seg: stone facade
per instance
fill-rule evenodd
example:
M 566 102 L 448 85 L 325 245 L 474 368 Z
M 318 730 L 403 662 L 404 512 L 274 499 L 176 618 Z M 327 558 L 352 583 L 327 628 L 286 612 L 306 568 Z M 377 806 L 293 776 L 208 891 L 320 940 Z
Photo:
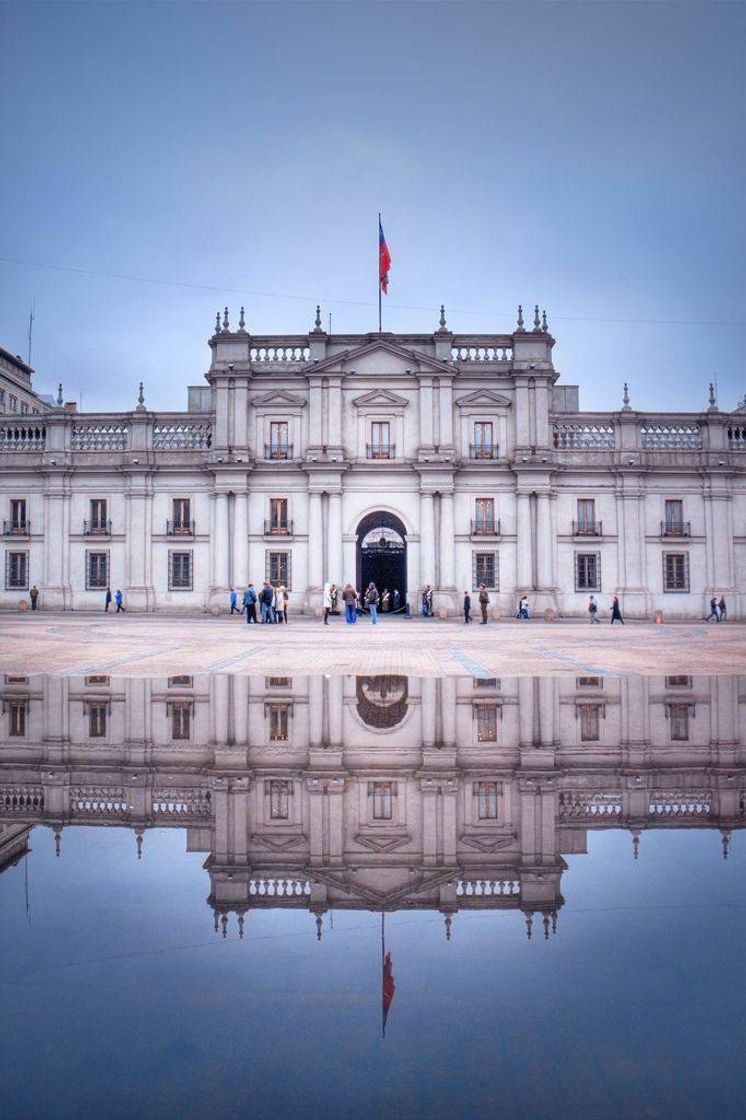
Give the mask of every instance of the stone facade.
M 24 417 L 41 415 L 49 412 L 52 406 L 50 400 L 38 395 L 32 386 L 33 368 L 17 356 L 0 347 L 0 417 L 7 417 L 13 420 L 19 420 Z
M 433 334 L 327 335 L 319 324 L 305 336 L 258 336 L 220 316 L 209 344 L 212 358 L 204 386 L 190 387 L 187 413 L 153 413 L 143 403 L 125 414 L 76 414 L 59 407 L 35 423 L 20 425 L 0 418 L 0 497 L 4 510 L 5 581 L 0 590 L 0 606 L 14 608 L 32 583 L 40 587 L 42 609 L 101 609 L 105 586 L 122 589 L 130 611 L 226 609 L 228 589 L 269 578 L 290 588 L 292 611 L 318 612 L 324 583 L 374 578 L 417 609 L 422 587 L 433 586 L 435 610 L 454 615 L 464 589 L 488 583 L 493 611 L 514 615 L 518 598 L 526 592 L 533 611 L 581 616 L 592 591 L 604 606 L 617 593 L 627 616 L 644 618 L 660 607 L 671 618 L 702 618 L 711 595 L 725 595 L 731 617 L 742 617 L 746 601 L 746 408 L 722 414 L 713 398 L 702 413 L 640 414 L 626 401 L 617 412 L 579 412 L 577 386 L 562 384 L 552 362 L 554 340 L 537 308 L 532 324 L 502 335 L 453 335 L 444 320 Z

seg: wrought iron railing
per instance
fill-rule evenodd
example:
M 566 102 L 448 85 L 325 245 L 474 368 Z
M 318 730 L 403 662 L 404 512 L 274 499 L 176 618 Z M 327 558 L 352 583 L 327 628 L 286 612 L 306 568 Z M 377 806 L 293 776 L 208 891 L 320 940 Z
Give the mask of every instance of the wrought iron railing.
M 196 531 L 196 523 L 193 521 L 175 521 L 167 520 L 166 525 L 166 535 L 171 537 L 194 536 Z
M 293 537 L 293 521 L 276 522 L 271 520 L 265 520 L 264 525 L 264 536 L 270 536 Z

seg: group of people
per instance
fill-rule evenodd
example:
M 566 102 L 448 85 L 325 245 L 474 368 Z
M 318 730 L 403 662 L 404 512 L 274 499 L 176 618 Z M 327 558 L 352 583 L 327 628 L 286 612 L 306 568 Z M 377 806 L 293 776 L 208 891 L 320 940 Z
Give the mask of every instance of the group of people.
M 615 595 L 612 600 L 610 621 L 612 625 L 617 621 L 624 625 L 624 622 L 618 597 Z M 588 609 L 591 624 L 601 623 L 597 616 L 599 607 L 597 601 L 592 593 L 589 598 Z
M 340 593 L 345 612 L 345 621 L 349 626 L 357 623 L 359 613 L 365 611 L 369 614 L 372 625 L 377 625 L 379 610 L 391 610 L 392 598 L 387 589 L 382 596 L 372 580 L 362 594 L 349 581 Z M 328 626 L 330 614 L 336 613 L 339 600 L 339 590 L 336 584 L 327 582 L 324 586 L 323 595 L 323 624 Z M 394 591 L 394 598 L 398 605 L 394 609 L 398 609 L 399 591 Z
M 111 587 L 107 587 L 105 597 L 105 612 L 111 611 L 112 603 L 113 602 L 116 608 L 116 613 L 125 613 L 123 594 L 121 590 L 118 588 L 112 597 Z
M 238 592 L 231 587 L 229 599 L 230 614 L 246 615 L 247 624 L 260 622 L 264 624 L 287 624 L 289 620 L 289 592 L 283 584 L 275 587 L 266 579 L 258 593 L 254 587 L 253 583 L 249 583 L 243 592 L 240 609 Z M 259 617 L 256 616 L 259 609 Z
M 710 621 L 713 617 L 718 622 L 724 621 L 727 616 L 727 609 L 724 597 L 722 594 L 719 600 L 714 595 L 710 601 L 710 612 L 706 617 L 706 621 Z

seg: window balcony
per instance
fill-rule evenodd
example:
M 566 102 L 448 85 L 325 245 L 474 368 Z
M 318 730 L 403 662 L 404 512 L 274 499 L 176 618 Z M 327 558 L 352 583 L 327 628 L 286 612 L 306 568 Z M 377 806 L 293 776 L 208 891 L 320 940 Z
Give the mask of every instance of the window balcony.
M 691 535 L 691 522 L 675 521 L 670 522 L 666 521 L 662 521 L 660 525 L 660 534 L 661 538 L 689 538 Z
M 31 527 L 29 520 L 19 521 L 8 520 L 3 522 L 3 536 L 7 538 L 23 538 L 29 536 Z
M 293 538 L 293 521 L 287 521 L 279 523 L 265 520 L 264 525 L 264 536 Z
M 166 536 L 179 538 L 186 537 L 193 537 L 196 532 L 195 521 L 175 521 L 167 520 L 166 525 Z
M 265 460 L 282 461 L 288 461 L 293 459 L 293 445 L 285 443 L 283 444 L 265 444 L 264 449 L 264 456 Z
M 497 460 L 499 451 L 498 445 L 494 444 L 469 444 L 469 458 L 472 460 Z
M 110 520 L 107 521 L 83 521 L 83 535 L 87 537 L 92 536 L 111 536 L 112 530 L 112 524 Z
M 471 521 L 471 537 L 499 537 L 501 534 L 501 524 L 499 519 L 480 519 Z
M 394 444 L 366 444 L 366 459 L 371 460 L 393 460 L 396 456 L 396 449 Z
M 599 537 L 603 536 L 602 521 L 572 521 L 572 535 L 575 537 Z

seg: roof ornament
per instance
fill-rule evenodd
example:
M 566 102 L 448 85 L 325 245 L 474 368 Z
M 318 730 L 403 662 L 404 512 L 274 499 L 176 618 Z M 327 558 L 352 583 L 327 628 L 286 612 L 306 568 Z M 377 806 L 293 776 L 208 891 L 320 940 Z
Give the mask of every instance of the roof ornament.
M 245 328 L 245 310 L 243 305 L 240 309 L 239 324 L 239 330 L 244 332 Z
M 542 312 L 542 329 L 543 333 L 548 333 L 547 315 L 546 308 Z
M 633 856 L 634 860 L 638 860 L 639 856 L 640 838 L 640 830 L 632 830 L 633 850 Z
M 244 933 L 244 915 L 239 913 L 238 918 L 238 929 L 239 939 L 243 939 Z
M 630 410 L 630 399 L 628 387 L 628 384 L 625 380 L 623 388 L 623 410 Z
M 60 826 L 54 826 L 55 853 L 56 857 L 59 857 L 61 853 L 62 827 Z
M 533 330 L 537 333 L 541 331 L 541 324 L 540 319 L 539 308 L 538 303 L 535 307 L 533 324 L 534 322 Z
M 56 403 L 57 407 L 63 407 L 63 387 L 61 381 L 58 385 L 58 393 Z
M 221 327 L 220 314 L 219 310 L 216 314 L 215 332 L 216 334 L 220 332 Z
M 726 828 L 720 830 L 721 834 L 723 858 L 724 860 L 728 860 L 731 835 L 731 830 Z
M 224 309 L 223 322 L 222 327 L 223 331 L 229 331 L 229 314 L 227 305 Z
M 144 383 L 140 380 L 138 394 L 136 411 L 141 412 L 147 411 L 146 410 L 144 392 Z
M 219 927 L 219 917 L 218 910 L 214 908 L 214 930 L 217 934 Z
M 452 918 L 450 914 L 445 914 L 445 936 L 447 941 L 451 941 Z
M 222 935 L 223 939 L 227 938 L 228 917 L 226 911 L 222 915 L 221 919 Z
M 718 410 L 716 390 L 713 382 L 709 382 L 708 412 L 717 412 Z
M 321 319 L 321 315 L 320 304 L 317 304 L 316 309 L 316 313 L 314 323 L 314 331 L 322 331 Z
M 533 916 L 532 912 L 526 912 L 525 917 L 527 937 L 528 941 L 532 940 L 533 932 Z
M 136 836 L 136 842 L 137 858 L 139 861 L 142 857 L 143 835 L 143 829 L 138 829 L 135 834 Z
M 517 327 L 517 331 L 524 332 L 524 325 L 523 312 L 522 305 L 519 304 L 518 308 Z
M 316 927 L 316 936 L 318 941 L 321 941 L 322 937 L 322 932 L 323 920 L 322 915 L 318 914 L 315 921 Z
M 552 934 L 555 935 L 557 931 L 558 918 L 558 914 L 556 910 L 551 911 L 552 927 Z
M 446 322 L 445 309 L 443 304 L 441 304 L 440 309 L 439 327 L 441 331 L 446 331 Z

